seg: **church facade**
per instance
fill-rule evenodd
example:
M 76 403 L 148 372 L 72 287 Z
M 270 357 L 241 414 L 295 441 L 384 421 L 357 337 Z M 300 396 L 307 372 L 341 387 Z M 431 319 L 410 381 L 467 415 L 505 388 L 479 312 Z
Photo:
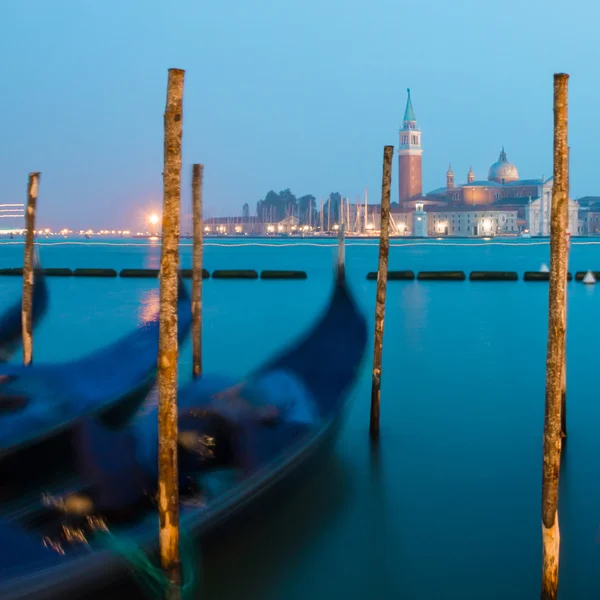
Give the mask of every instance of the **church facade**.
M 521 179 L 515 165 L 510 163 L 503 147 L 496 162 L 490 166 L 486 179 L 477 179 L 472 167 L 468 170 L 465 183 L 457 183 L 451 164 L 446 172 L 445 185 L 424 194 L 422 190 L 422 162 L 421 131 L 416 119 L 409 90 L 402 127 L 399 132 L 398 162 L 399 166 L 399 213 L 394 216 L 400 221 L 406 223 L 407 233 L 411 233 L 412 218 L 408 218 L 408 213 L 423 211 L 427 216 L 427 235 L 487 236 L 501 234 L 513 235 L 520 233 L 548 237 L 550 229 L 550 205 L 553 181 L 552 177 L 546 178 Z M 569 199 L 569 230 L 572 235 L 578 235 L 578 203 Z M 419 224 L 423 227 L 423 217 Z

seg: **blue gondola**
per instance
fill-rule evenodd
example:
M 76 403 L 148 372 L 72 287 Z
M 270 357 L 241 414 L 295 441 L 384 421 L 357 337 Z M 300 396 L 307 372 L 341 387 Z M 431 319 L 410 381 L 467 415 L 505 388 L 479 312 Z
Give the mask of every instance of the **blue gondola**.
M 330 303 L 323 316 L 306 336 L 247 377 L 241 386 L 231 386 L 229 380 L 205 376 L 183 387 L 179 395 L 179 415 L 180 438 L 192 429 L 203 443 L 184 443 L 180 456 L 181 475 L 194 481 L 194 486 L 183 492 L 180 514 L 182 528 L 199 540 L 220 531 L 223 525 L 250 508 L 262 505 L 282 483 L 287 482 L 312 460 L 320 458 L 335 438 L 347 403 L 348 393 L 357 376 L 367 343 L 366 321 L 344 281 L 342 270 L 338 276 Z M 65 519 L 72 516 L 39 502 L 4 513 L 0 522 L 0 596 L 3 600 L 56 598 L 104 585 L 126 572 L 124 559 L 105 547 L 105 536 L 96 529 L 98 523 L 108 524 L 114 535 L 132 539 L 149 552 L 157 550 L 158 522 L 155 504 L 148 498 L 125 518 L 113 520 L 100 512 L 86 517 L 83 538 L 65 534 Z M 276 407 L 278 413 L 251 427 L 252 435 L 244 449 L 250 451 L 250 464 L 234 463 L 228 471 L 233 476 L 226 485 L 216 490 L 207 485 L 210 467 L 227 467 L 214 458 L 220 451 L 206 437 L 201 424 L 208 414 L 226 418 L 228 410 L 239 417 L 238 400 L 254 414 L 260 406 Z M 104 448 L 111 444 L 111 434 L 124 451 L 115 452 L 114 447 L 102 457 L 101 443 L 95 450 L 105 467 L 119 455 L 122 459 L 116 469 L 127 469 L 133 455 L 126 443 L 145 442 L 135 450 L 139 461 L 151 471 L 156 461 L 156 408 L 150 407 L 149 411 L 137 417 L 126 433 L 122 431 L 104 432 L 95 423 L 96 441 L 104 440 Z M 81 482 L 70 489 L 80 492 L 89 489 Z M 196 452 L 203 447 L 207 452 Z
M 44 444 L 44 453 L 52 452 L 52 441 L 61 433 L 69 430 L 83 418 L 93 415 L 110 427 L 117 427 L 136 411 L 156 380 L 159 327 L 159 314 L 157 309 L 152 316 L 133 331 L 110 345 L 78 360 L 61 364 L 36 364 L 26 367 L 15 364 L 0 364 L 0 471 L 5 460 L 24 450 Z M 191 327 L 191 304 L 189 295 L 180 279 L 178 305 L 179 337 L 180 342 L 189 334 Z

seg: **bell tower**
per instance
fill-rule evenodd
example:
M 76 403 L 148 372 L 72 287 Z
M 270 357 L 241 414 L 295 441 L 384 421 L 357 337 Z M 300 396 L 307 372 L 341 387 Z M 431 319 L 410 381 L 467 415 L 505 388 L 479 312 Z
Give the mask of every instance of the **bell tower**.
M 422 161 L 421 132 L 417 123 L 412 105 L 410 93 L 410 89 L 407 89 L 408 96 L 404 116 L 402 128 L 399 132 L 399 145 L 398 149 L 399 165 L 399 201 L 400 205 L 407 201 L 422 195 Z
M 446 173 L 446 189 L 449 190 L 454 188 L 454 174 L 451 165 L 451 163 Z

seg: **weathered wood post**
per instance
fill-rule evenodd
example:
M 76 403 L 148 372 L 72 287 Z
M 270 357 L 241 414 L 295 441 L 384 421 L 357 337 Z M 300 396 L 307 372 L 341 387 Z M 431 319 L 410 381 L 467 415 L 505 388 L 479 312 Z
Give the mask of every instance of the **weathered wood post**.
M 164 155 L 162 237 L 160 277 L 160 314 L 158 368 L 158 417 L 159 447 L 158 503 L 160 527 L 160 550 L 162 566 L 169 581 L 166 597 L 170 600 L 178 600 L 180 596 L 179 525 L 178 469 L 177 460 L 177 369 L 178 347 L 177 331 L 178 327 L 177 310 L 179 256 L 181 169 L 182 114 L 184 78 L 184 70 L 171 68 L 168 73 L 166 107 L 164 115 Z
M 566 339 L 566 331 L 565 334 L 565 339 L 563 353 L 562 381 L 561 386 L 561 436 L 566 443 L 567 431 L 567 407 L 566 403 L 567 393 L 567 362 Z M 565 288 L 565 327 L 566 329 L 568 308 L 567 297 L 567 293 L 568 284 Z M 570 233 L 567 233 L 567 273 L 568 271 L 568 255 L 570 251 Z M 567 184 L 567 199 L 569 187 Z
M 388 269 L 389 241 L 390 195 L 393 146 L 384 146 L 384 152 L 382 184 L 380 238 L 375 317 L 374 350 L 370 421 L 370 436 L 372 440 L 379 439 L 380 407 L 381 370 L 382 364 L 382 350 L 386 293 Z
M 193 237 L 193 260 L 192 283 L 192 316 L 193 378 L 200 376 L 202 372 L 202 292 L 203 270 L 203 233 L 202 200 L 203 172 L 204 164 L 193 164 L 192 170 Z
M 34 275 L 34 247 L 35 217 L 40 175 L 40 172 L 33 172 L 29 174 L 28 182 L 27 205 L 25 218 L 26 230 L 23 270 L 22 313 L 21 319 L 22 323 L 23 365 L 31 365 L 33 358 L 33 341 L 32 337 L 33 333 L 32 318 Z
M 566 404 L 567 388 L 566 335 L 565 333 L 565 339 L 564 360 L 562 382 L 561 407 L 561 434 L 563 438 L 567 438 L 567 408 Z M 566 180 L 567 206 L 570 192 L 570 146 L 567 146 L 567 173 Z M 568 231 L 566 235 L 567 239 L 567 253 L 570 254 L 570 232 Z M 565 291 L 565 314 L 567 314 L 567 291 Z M 569 262 L 567 254 L 567 272 Z M 567 132 L 568 130 L 568 122 L 567 124 Z M 566 316 L 565 318 L 565 325 L 566 323 Z M 564 289 L 567 290 L 568 286 Z
M 338 274 L 341 279 L 345 279 L 345 225 L 340 225 L 338 233 Z
M 558 491 L 561 448 L 561 405 L 566 329 L 567 244 L 568 216 L 568 75 L 563 73 L 554 75 L 554 177 L 551 210 L 549 308 L 543 458 L 542 499 L 542 521 L 543 567 L 541 593 L 542 600 L 555 600 L 557 596 L 558 582 L 560 538 L 558 520 Z

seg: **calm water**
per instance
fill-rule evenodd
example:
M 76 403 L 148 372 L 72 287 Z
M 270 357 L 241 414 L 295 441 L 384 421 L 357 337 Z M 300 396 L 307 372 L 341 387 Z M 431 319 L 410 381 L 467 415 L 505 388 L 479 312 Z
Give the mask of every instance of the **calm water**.
M 204 557 L 204 598 L 299 599 L 313 598 L 524 599 L 539 597 L 541 562 L 541 459 L 547 319 L 547 284 L 519 283 L 390 282 L 388 286 L 382 389 L 382 430 L 379 454 L 371 454 L 368 438 L 371 351 L 352 395 L 352 408 L 333 457 L 264 520 L 249 524 Z M 308 281 L 204 281 L 204 369 L 242 376 L 311 323 L 327 301 L 331 285 L 335 247 L 243 240 L 264 245 L 237 246 L 230 241 L 206 240 L 205 268 L 286 268 L 307 270 Z M 600 288 L 569 283 L 568 348 L 568 442 L 562 471 L 559 515 L 562 539 L 560 589 L 562 599 L 600 598 L 600 404 L 594 383 L 598 361 Z M 61 361 L 115 339 L 159 294 L 156 280 L 50 278 L 51 311 L 35 335 L 35 361 Z M 549 245 L 530 241 L 501 244 L 474 242 L 404 242 L 391 250 L 390 269 L 536 270 L 549 260 Z M 51 245 L 42 241 L 39 254 L 45 267 L 158 267 L 158 246 L 105 244 Z M 348 242 L 348 279 L 373 324 L 375 285 L 364 277 L 378 265 L 376 241 Z M 600 247 L 576 241 L 571 248 L 570 270 L 600 270 Z M 22 244 L 0 244 L 0 268 L 21 265 Z M 20 278 L 0 277 L 0 299 L 7 304 L 19 294 Z M 190 342 L 182 350 L 180 379 L 190 378 Z M 191 267 L 191 247 L 182 247 L 182 266 Z

